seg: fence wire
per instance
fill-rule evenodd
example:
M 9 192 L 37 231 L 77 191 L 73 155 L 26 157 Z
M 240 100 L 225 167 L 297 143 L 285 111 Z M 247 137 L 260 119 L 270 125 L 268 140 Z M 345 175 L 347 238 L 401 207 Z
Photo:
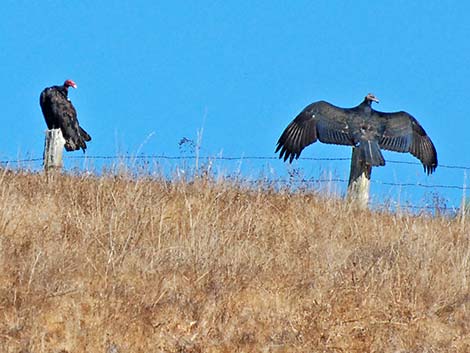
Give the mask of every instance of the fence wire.
M 173 156 L 153 154 L 145 155 L 86 155 L 64 156 L 64 161 L 70 160 L 106 160 L 125 161 L 158 160 L 181 161 L 189 160 L 212 161 L 277 161 L 279 158 L 275 156 L 205 156 L 191 155 Z M 284 178 L 261 178 L 253 180 L 245 180 L 243 181 L 255 184 L 261 182 L 283 185 L 291 185 L 333 183 L 348 183 L 348 179 L 338 178 L 302 178 L 298 176 L 292 176 Z M 430 184 L 416 183 L 405 183 L 391 182 L 371 179 L 371 183 L 392 187 L 405 188 L 417 188 L 436 189 L 459 190 L 465 192 L 467 189 L 465 185 Z M 43 157 L 31 157 L 30 158 L 14 159 L 5 159 L 0 161 L 0 165 L 7 166 L 17 165 L 18 166 L 34 163 L 43 162 Z M 338 161 L 338 162 L 351 161 L 349 157 L 303 157 L 299 160 L 324 162 L 327 161 Z M 467 171 L 470 171 L 470 166 L 440 164 L 439 168 Z M 422 166 L 420 162 L 408 161 L 388 160 L 386 162 L 392 164 L 417 165 Z M 436 206 L 414 206 L 410 205 L 405 208 L 416 209 L 434 209 Z M 455 207 L 442 207 L 444 208 L 455 210 Z

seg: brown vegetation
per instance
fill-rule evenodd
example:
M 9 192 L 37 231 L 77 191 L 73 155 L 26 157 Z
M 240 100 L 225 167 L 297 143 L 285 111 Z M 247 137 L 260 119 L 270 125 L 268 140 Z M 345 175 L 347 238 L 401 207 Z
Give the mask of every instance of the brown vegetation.
M 470 352 L 470 238 L 461 221 L 450 218 L 358 211 L 343 201 L 321 197 L 312 192 L 273 191 L 268 188 L 249 188 L 234 182 L 206 180 L 168 182 L 143 178 L 80 176 L 55 176 L 53 182 L 43 175 L 5 172 L 0 177 L 0 352 L 91 352 L 114 353 L 139 352 Z

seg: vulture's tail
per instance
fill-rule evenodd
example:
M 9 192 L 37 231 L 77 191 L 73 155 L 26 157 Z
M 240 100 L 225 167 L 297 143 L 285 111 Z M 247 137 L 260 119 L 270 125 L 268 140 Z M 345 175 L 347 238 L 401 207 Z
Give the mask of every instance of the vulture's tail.
M 73 134 L 69 135 L 66 139 L 65 146 L 66 151 L 75 151 L 81 149 L 82 149 L 84 153 L 87 147 L 86 142 L 90 141 L 91 137 L 84 129 L 79 126 L 78 127 L 78 131 L 73 131 Z
M 367 165 L 374 166 L 381 166 L 385 165 L 385 161 L 381 152 L 379 145 L 377 141 L 369 140 L 361 141 L 359 146 L 361 153 L 361 159 L 365 161 Z
M 83 128 L 79 126 L 80 134 L 83 138 L 86 142 L 91 141 L 91 137 L 90 136 Z

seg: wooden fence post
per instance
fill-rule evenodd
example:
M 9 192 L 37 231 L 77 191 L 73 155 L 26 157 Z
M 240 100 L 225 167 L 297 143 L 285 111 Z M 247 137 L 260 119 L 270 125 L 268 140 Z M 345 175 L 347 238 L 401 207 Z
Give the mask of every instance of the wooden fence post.
M 46 130 L 45 144 L 44 149 L 44 168 L 46 172 L 53 170 L 61 170 L 63 165 L 62 159 L 63 151 L 65 140 L 63 137 L 60 129 L 53 129 L 49 130 Z
M 347 195 L 348 199 L 356 203 L 362 209 L 368 209 L 370 182 L 372 167 L 360 159 L 360 153 L 359 148 L 353 147 L 352 153 L 350 174 L 348 186 L 348 190 Z

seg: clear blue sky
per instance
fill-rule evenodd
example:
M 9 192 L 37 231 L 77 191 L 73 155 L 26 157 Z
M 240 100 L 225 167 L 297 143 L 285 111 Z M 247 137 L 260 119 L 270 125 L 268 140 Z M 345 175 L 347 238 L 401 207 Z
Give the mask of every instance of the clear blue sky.
M 196 139 L 196 130 L 203 128 L 202 155 L 273 156 L 275 144 L 284 127 L 309 103 L 322 99 L 343 107 L 354 106 L 370 91 L 382 100 L 375 108 L 384 111 L 406 110 L 420 121 L 436 145 L 440 164 L 470 166 L 470 141 L 468 137 L 470 108 L 470 20 L 470 2 L 392 1 L 217 1 L 77 1 L 47 0 L 39 2 L 4 0 L 0 17 L 0 71 L 3 127 L 0 131 L 0 159 L 15 159 L 23 155 L 42 156 L 45 124 L 37 101 L 42 89 L 71 77 L 79 87 L 71 91 L 70 97 L 77 109 L 80 123 L 93 137 L 88 150 L 89 155 L 113 155 L 117 153 L 179 155 L 178 143 L 182 137 Z M 400 182 L 463 185 L 463 170 L 439 168 L 432 177 L 425 176 L 421 166 L 389 164 L 373 170 L 373 179 L 388 182 Z M 349 162 L 299 161 L 293 166 L 303 168 L 307 177 L 314 177 L 326 170 L 341 178 L 348 178 Z M 350 148 L 316 143 L 303 152 L 303 157 L 350 157 Z M 457 205 L 462 191 L 439 189 L 439 193 L 448 198 L 450 205 Z M 282 161 L 269 161 L 269 169 L 282 176 L 289 168 Z M 416 161 L 412 156 L 385 152 L 385 159 Z M 398 196 L 396 190 L 384 191 L 373 185 L 372 192 L 385 198 Z M 419 197 L 428 198 L 432 190 L 417 190 Z M 253 164 L 252 176 L 258 174 L 257 165 Z M 416 192 L 406 189 L 397 192 L 404 194 Z

